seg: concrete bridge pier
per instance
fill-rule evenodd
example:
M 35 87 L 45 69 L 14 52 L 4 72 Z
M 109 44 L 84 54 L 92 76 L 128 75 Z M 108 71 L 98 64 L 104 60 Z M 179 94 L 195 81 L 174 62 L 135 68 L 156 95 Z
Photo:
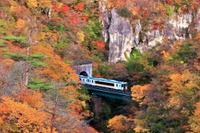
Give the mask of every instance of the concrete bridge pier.
M 103 100 L 102 102 L 102 97 L 96 95 L 92 95 L 93 109 L 96 114 L 100 113 L 102 110 L 102 104 Z

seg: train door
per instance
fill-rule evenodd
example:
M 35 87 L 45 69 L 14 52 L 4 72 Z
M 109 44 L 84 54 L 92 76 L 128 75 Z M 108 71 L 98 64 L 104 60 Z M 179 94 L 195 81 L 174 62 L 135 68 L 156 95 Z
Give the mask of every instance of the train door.
M 121 90 L 126 91 L 127 89 L 127 88 L 126 84 L 122 84 L 121 87 L 122 85 Z

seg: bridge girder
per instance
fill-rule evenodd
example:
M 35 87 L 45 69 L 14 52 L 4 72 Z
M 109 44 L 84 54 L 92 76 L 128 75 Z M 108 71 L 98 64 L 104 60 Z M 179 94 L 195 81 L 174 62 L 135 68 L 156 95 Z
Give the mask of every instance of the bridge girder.
M 129 92 L 120 91 L 116 91 L 116 90 L 103 87 L 99 87 L 88 85 L 84 85 L 88 90 L 92 91 L 92 94 L 95 95 L 106 97 L 108 97 L 118 99 L 129 101 L 131 101 L 132 97 L 131 99 L 131 93 Z

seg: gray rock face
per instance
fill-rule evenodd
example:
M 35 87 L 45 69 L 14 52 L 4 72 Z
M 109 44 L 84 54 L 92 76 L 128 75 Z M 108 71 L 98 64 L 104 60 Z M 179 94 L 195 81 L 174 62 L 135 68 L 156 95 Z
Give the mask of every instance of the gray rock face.
M 153 47 L 158 43 L 162 43 L 163 38 L 166 38 L 170 40 L 179 40 L 184 39 L 187 37 L 191 37 L 190 33 L 189 32 L 189 27 L 193 20 L 192 19 L 192 14 L 190 13 L 186 14 L 181 14 L 179 15 L 175 14 L 172 16 L 167 20 L 165 22 L 166 27 L 164 29 L 160 30 L 158 29 L 149 31 L 145 33 L 144 34 L 144 38 L 143 36 L 142 42 L 136 44 L 138 45 L 135 47 L 141 51 L 144 51 Z
M 105 3 L 106 1 L 107 0 L 103 1 L 103 0 L 99 2 L 99 6 L 101 14 L 100 17 L 102 18 L 100 18 L 102 22 L 102 34 L 104 38 L 104 41 L 107 42 L 109 41 L 109 35 L 108 31 L 110 24 L 110 19 L 111 17 L 109 12 L 107 11 Z
M 132 27 L 129 20 L 118 15 L 116 11 L 116 9 L 112 9 L 111 13 L 107 11 L 105 4 L 106 0 L 103 0 L 99 2 L 100 11 L 101 11 L 102 28 L 102 32 L 104 40 L 104 41 L 108 43 L 109 47 L 109 57 L 108 61 L 111 63 L 118 62 L 116 61 L 126 60 L 126 55 L 127 57 L 129 56 L 131 51 L 134 46 L 133 28 Z
M 141 52 L 150 49 L 156 45 L 158 43 L 162 43 L 163 38 L 166 38 L 173 41 L 174 40 L 179 40 L 191 37 L 190 30 L 190 26 L 194 21 L 195 23 L 195 28 L 196 30 L 200 30 L 200 10 L 197 12 L 195 18 L 193 14 L 194 13 L 180 14 L 175 14 L 172 16 L 167 20 L 165 22 L 166 27 L 163 29 L 158 29 L 152 30 L 145 32 L 142 31 L 142 26 L 140 22 L 140 20 L 135 20 L 135 25 L 133 28 L 129 20 L 118 15 L 116 9 L 112 9 L 111 12 L 108 12 L 104 3 L 102 1 L 100 4 L 100 10 L 102 15 L 103 35 L 105 42 L 107 42 L 109 46 L 109 61 L 110 63 L 114 63 L 118 61 L 122 61 L 126 60 L 126 57 L 129 57 L 133 47 L 134 48 L 139 49 Z M 142 35 L 142 37 L 140 33 L 144 34 Z
M 133 30 L 131 25 L 128 19 L 122 17 L 118 15 L 115 9 L 111 9 L 113 10 L 110 12 L 107 11 L 105 4 L 106 0 L 103 0 L 99 2 L 99 4 L 101 13 L 102 27 L 102 32 L 105 43 L 106 41 L 109 45 L 109 62 L 111 63 L 116 62 L 122 60 L 126 60 L 126 55 L 129 56 L 132 48 L 134 47 L 133 42 L 134 38 L 133 37 Z
M 133 48 L 133 34 L 132 36 L 133 31 L 131 26 L 129 20 L 121 17 L 117 14 L 115 9 L 114 8 L 111 12 L 111 19 L 110 26 L 108 30 L 109 36 L 109 62 L 116 62 L 120 60 L 126 60 L 125 55 L 129 56 L 132 48 Z

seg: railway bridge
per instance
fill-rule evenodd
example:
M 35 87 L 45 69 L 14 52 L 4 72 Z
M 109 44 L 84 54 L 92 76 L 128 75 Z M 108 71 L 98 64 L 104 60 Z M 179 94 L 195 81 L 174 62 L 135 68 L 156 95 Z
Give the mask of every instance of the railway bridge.
M 91 91 L 92 95 L 96 96 L 107 97 L 117 99 L 129 101 L 131 100 L 131 93 L 126 91 L 117 91 L 113 89 L 109 88 L 101 87 L 98 86 L 84 85 L 89 91 L 90 93 Z
M 91 85 L 84 84 L 84 85 L 93 96 L 109 97 L 110 98 L 119 99 L 128 101 L 131 100 L 131 96 L 130 92 L 119 90 L 111 89 L 113 88 L 99 86 Z M 92 62 L 88 61 L 83 61 L 79 62 L 76 62 L 76 63 L 73 68 L 75 69 L 76 74 L 81 75 L 92 77 Z

